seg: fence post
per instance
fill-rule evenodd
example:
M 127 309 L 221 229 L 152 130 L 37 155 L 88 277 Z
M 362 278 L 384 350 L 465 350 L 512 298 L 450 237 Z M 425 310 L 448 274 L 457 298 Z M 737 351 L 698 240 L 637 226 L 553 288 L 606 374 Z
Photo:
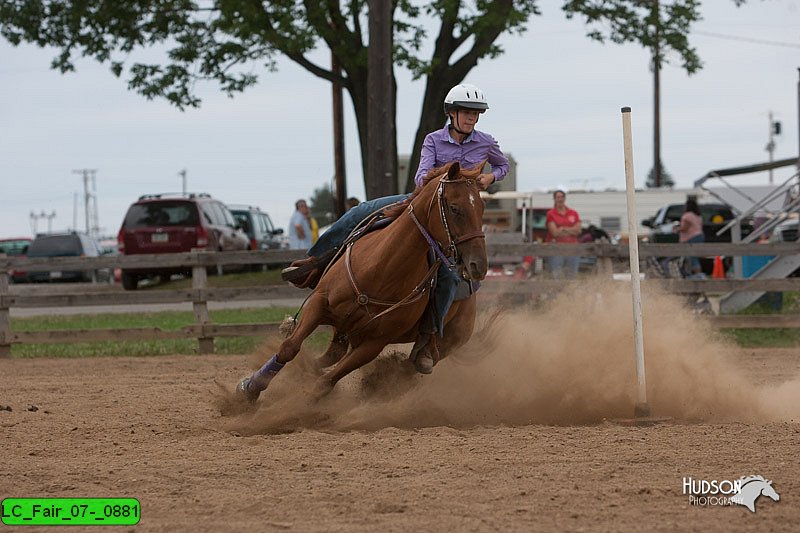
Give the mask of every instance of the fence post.
M 200 326 L 212 323 L 211 322 L 204 293 L 207 286 L 207 274 L 206 267 L 200 264 L 198 252 L 203 249 L 193 249 L 195 256 L 195 263 L 192 269 L 193 309 L 195 315 L 196 323 Z M 198 353 L 203 354 L 210 354 L 214 353 L 214 338 L 201 336 L 198 339 Z
M 10 342 L 11 334 L 9 306 L 9 300 L 10 294 L 8 270 L 6 264 L 7 254 L 0 254 L 0 358 L 7 358 L 11 356 L 11 346 Z

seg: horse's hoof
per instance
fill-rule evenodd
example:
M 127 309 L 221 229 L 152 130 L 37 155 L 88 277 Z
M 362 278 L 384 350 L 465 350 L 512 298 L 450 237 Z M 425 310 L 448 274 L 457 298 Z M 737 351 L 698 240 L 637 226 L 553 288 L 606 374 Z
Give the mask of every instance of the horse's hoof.
M 247 401 L 251 403 L 255 403 L 260 395 L 260 391 L 254 391 L 251 386 L 251 378 L 246 377 L 239 382 L 236 387 L 236 394 Z
M 434 363 L 432 358 L 430 354 L 426 353 L 417 354 L 414 364 L 416 371 L 421 374 L 431 374 L 433 370 Z

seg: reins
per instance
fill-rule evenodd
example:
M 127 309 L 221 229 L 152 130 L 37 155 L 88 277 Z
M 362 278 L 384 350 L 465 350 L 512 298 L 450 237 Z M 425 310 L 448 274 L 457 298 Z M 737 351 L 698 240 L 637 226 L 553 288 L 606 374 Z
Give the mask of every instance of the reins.
M 432 282 L 441 263 L 451 267 L 457 263 L 458 252 L 455 246 L 476 238 L 485 238 L 485 233 L 481 230 L 474 231 L 454 238 L 450 230 L 445 209 L 444 184 L 465 184 L 469 186 L 475 183 L 470 179 L 461 179 L 455 180 L 441 179 L 435 194 L 431 199 L 428 210 L 428 218 L 432 209 L 434 199 L 438 200 L 440 217 L 448 242 L 447 250 L 451 253 L 448 256 L 414 214 L 413 204 L 409 204 L 407 211 L 411 219 L 437 258 L 433 263 L 423 278 L 406 297 L 395 303 L 385 302 L 371 298 L 358 287 L 352 268 L 350 255 L 352 243 L 347 245 L 344 259 L 348 277 L 351 286 L 356 296 L 356 303 L 364 308 L 370 318 L 366 323 L 351 332 L 351 334 L 361 330 L 373 321 L 403 306 L 411 304 L 419 300 L 427 289 L 432 287 Z M 373 316 L 368 309 L 369 304 L 389 307 Z

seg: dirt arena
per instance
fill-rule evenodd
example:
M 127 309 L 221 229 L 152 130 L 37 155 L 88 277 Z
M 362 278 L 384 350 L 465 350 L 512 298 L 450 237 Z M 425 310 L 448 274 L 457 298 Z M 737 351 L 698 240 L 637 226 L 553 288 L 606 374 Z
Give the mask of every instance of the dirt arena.
M 673 299 L 651 295 L 645 299 L 645 343 L 649 401 L 654 414 L 671 420 L 647 427 L 625 426 L 615 419 L 631 416 L 635 387 L 629 295 L 602 291 L 559 297 L 548 313 L 513 312 L 426 377 L 411 375 L 390 352 L 369 367 L 343 380 L 328 398 L 309 406 L 301 392 L 311 382 L 310 353 L 304 353 L 279 375 L 252 411 L 231 404 L 227 391 L 271 352 L 269 342 L 260 355 L 77 359 L 0 360 L 1 497 L 138 497 L 143 519 L 131 531 L 554 531 L 671 531 L 676 530 L 791 531 L 800 523 L 800 349 L 737 349 L 720 340 L 699 317 L 685 313 Z M 742 506 L 691 506 L 682 491 L 682 478 L 723 480 L 753 474 L 772 480 L 781 501 L 759 497 L 754 514 Z

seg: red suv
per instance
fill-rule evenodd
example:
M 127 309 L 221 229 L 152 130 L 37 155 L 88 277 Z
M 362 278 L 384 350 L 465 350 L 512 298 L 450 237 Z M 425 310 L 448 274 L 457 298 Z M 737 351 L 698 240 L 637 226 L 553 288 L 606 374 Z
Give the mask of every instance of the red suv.
M 118 245 L 120 254 L 128 255 L 188 252 L 195 248 L 217 251 L 236 251 L 249 249 L 249 239 L 237 224 L 227 207 L 221 202 L 204 193 L 196 194 L 161 194 L 143 195 L 129 208 L 118 235 Z M 167 279 L 174 273 L 191 275 L 190 268 L 138 268 L 121 270 L 122 286 L 127 290 L 135 290 L 140 279 L 156 276 Z

